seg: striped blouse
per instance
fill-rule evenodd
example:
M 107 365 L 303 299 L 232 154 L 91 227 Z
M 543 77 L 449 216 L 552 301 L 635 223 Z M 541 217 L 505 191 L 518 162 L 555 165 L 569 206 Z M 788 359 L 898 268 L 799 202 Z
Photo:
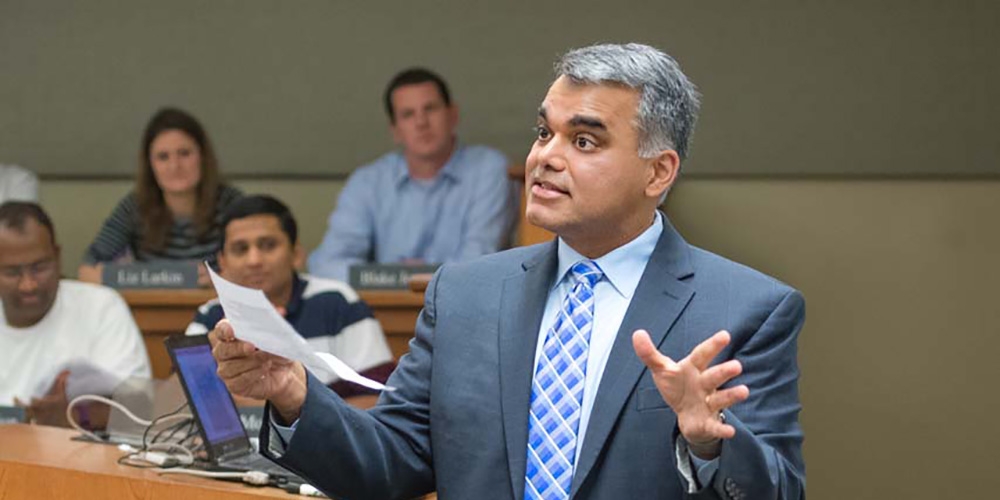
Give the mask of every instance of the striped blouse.
M 237 188 L 222 184 L 219 189 L 214 217 L 214 225 L 204 238 L 198 238 L 195 225 L 191 219 L 175 220 L 167 238 L 166 246 L 159 251 L 151 252 L 142 248 L 143 230 L 136 195 L 132 191 L 122 199 L 105 221 L 100 231 L 85 253 L 83 262 L 90 265 L 102 262 L 111 262 L 131 258 L 138 261 L 173 260 L 214 260 L 216 253 L 219 249 L 221 238 L 220 226 L 223 213 L 230 204 L 243 195 Z

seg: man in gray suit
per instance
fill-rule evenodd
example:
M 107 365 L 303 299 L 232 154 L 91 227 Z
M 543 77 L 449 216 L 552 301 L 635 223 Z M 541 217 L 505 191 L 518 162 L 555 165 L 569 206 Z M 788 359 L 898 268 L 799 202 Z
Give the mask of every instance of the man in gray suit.
M 559 235 L 555 242 L 511 250 L 466 263 L 443 266 L 430 284 L 409 353 L 400 362 L 377 406 L 366 412 L 352 409 L 297 364 L 260 351 L 235 338 L 231 326 L 222 323 L 211 335 L 221 377 L 235 394 L 269 400 L 269 421 L 260 434 L 265 453 L 338 498 L 407 499 L 436 489 L 441 499 L 608 499 L 612 498 L 799 499 L 805 495 L 798 394 L 797 337 L 804 318 L 804 301 L 796 290 L 757 272 L 687 244 L 657 207 L 678 176 L 699 107 L 698 94 L 672 58 L 646 45 L 589 46 L 566 54 L 556 65 L 557 76 L 539 109 L 537 136 L 526 162 L 527 219 Z

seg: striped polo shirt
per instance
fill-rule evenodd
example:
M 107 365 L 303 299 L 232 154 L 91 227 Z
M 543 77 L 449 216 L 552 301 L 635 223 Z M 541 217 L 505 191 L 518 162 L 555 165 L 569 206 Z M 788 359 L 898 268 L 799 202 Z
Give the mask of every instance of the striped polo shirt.
M 291 298 L 287 305 L 285 318 L 315 351 L 327 352 L 335 356 L 359 373 L 384 383 L 394 367 L 393 358 L 381 326 L 373 316 L 370 308 L 348 284 L 338 281 L 296 274 L 293 278 L 293 288 Z M 185 332 L 189 335 L 206 334 L 225 316 L 218 299 L 213 299 L 199 307 L 194 319 Z M 342 396 L 370 393 L 363 387 L 333 379 L 322 380 Z

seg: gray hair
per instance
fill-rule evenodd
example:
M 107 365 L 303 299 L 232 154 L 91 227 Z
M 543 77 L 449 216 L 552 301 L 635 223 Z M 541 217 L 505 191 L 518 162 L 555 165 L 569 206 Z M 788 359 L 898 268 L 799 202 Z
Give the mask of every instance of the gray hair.
M 674 59 L 658 49 L 642 44 L 631 43 L 622 45 L 616 44 L 602 44 L 572 50 L 560 58 L 555 65 L 556 77 L 565 76 L 575 83 L 592 84 L 619 84 L 640 91 L 636 125 L 639 135 L 639 156 L 650 159 L 666 149 L 674 149 L 682 160 L 687 158 L 690 140 L 700 106 L 700 95 L 693 84 L 684 74 Z

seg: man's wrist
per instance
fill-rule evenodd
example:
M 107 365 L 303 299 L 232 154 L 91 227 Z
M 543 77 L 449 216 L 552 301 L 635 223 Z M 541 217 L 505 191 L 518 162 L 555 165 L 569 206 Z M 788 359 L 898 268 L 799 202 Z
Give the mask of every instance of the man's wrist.
M 707 442 L 699 443 L 688 441 L 688 449 L 692 454 L 702 460 L 710 461 L 718 457 L 721 453 L 722 443 L 722 439 L 715 439 Z
M 305 401 L 307 393 L 307 381 L 304 368 L 301 364 L 296 364 L 292 378 L 285 391 L 269 399 L 274 410 L 284 423 L 289 425 L 293 422 L 298 419 Z

